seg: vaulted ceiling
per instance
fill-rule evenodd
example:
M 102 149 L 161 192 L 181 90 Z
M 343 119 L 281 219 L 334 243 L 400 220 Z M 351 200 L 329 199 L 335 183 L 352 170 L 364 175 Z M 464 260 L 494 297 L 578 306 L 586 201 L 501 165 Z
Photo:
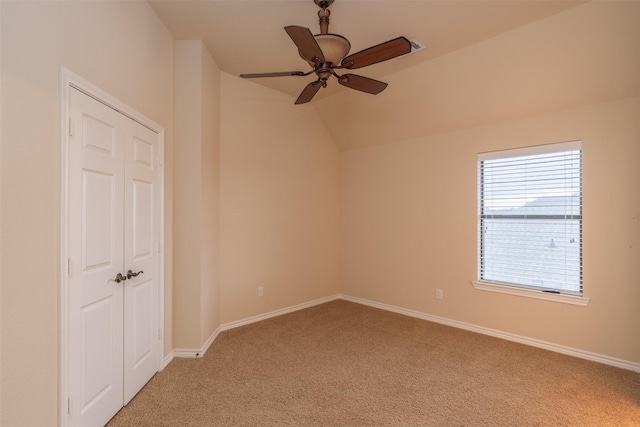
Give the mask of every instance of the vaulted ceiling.
M 619 45 L 618 35 L 601 35 L 608 30 L 588 21 L 601 13 L 594 10 L 584 12 L 582 18 L 573 19 L 579 27 L 563 29 L 568 22 L 552 21 L 541 28 L 532 28 L 539 22 L 585 5 L 585 1 L 384 0 L 335 0 L 331 7 L 329 31 L 350 39 L 353 53 L 401 35 L 419 41 L 425 48 L 410 54 L 354 71 L 361 75 L 384 81 L 390 84 L 384 92 L 375 96 L 347 89 L 331 79 L 327 88 L 321 90 L 311 103 L 298 108 L 315 108 L 340 148 L 346 149 L 472 126 L 574 105 L 589 95 L 579 92 L 593 82 L 580 76 L 580 70 L 601 60 L 593 57 L 608 51 L 609 43 Z M 309 27 L 313 33 L 319 33 L 317 7 L 312 0 L 148 0 L 152 7 L 177 39 L 201 39 L 222 71 L 231 74 L 298 70 L 305 71 L 310 68 L 300 57 L 295 46 L 283 28 L 289 24 Z M 314 76 L 298 77 L 257 78 L 250 81 L 292 96 L 292 103 L 303 88 Z M 630 55 L 628 70 L 618 77 L 613 67 L 592 77 L 635 80 L 627 74 L 638 71 L 638 55 Z M 616 10 L 608 20 L 623 19 L 632 11 L 633 16 L 621 24 L 633 33 L 640 7 Z M 562 52 L 572 55 L 567 50 L 581 48 L 586 44 L 593 45 L 595 50 L 583 52 L 584 58 L 563 58 Z M 637 47 L 637 39 L 619 47 L 625 51 L 611 60 L 622 60 L 630 48 Z M 520 30 L 513 43 L 503 41 L 503 35 Z M 628 90 L 628 86 L 612 87 L 611 92 Z M 561 89 L 574 84 L 577 77 L 581 86 Z M 603 98 L 616 97 L 610 93 Z M 574 40 L 576 36 L 587 39 Z

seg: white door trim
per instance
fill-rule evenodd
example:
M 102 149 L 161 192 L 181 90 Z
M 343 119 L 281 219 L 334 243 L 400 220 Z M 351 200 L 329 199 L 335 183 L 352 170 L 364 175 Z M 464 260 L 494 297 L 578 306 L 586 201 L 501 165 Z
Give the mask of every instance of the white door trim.
M 59 132 L 60 168 L 59 242 L 58 262 L 59 268 L 58 293 L 59 297 L 58 306 L 59 319 L 58 324 L 59 339 L 58 360 L 59 364 L 58 373 L 59 426 L 68 426 L 69 416 L 69 368 L 68 364 L 69 346 L 68 263 L 69 255 L 67 238 L 69 183 L 69 131 L 70 127 L 69 100 L 70 89 L 74 88 L 84 93 L 146 127 L 159 135 L 160 143 L 160 210 L 159 237 L 160 235 L 158 285 L 158 318 L 159 336 L 158 347 L 159 361 L 158 370 L 163 369 L 162 361 L 164 357 L 164 224 L 164 180 L 165 176 L 164 163 L 164 128 L 153 121 L 64 67 L 60 67 L 59 108 L 60 134 Z

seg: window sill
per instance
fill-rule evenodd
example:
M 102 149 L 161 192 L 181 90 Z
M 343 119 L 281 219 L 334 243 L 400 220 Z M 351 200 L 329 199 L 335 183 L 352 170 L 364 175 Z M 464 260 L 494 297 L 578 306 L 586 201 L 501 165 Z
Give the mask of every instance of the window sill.
M 563 294 L 558 294 L 545 292 L 538 290 L 530 290 L 504 284 L 499 284 L 494 282 L 482 281 L 472 281 L 473 289 L 502 293 L 519 296 L 569 304 L 581 306 L 585 306 L 591 301 L 588 297 Z

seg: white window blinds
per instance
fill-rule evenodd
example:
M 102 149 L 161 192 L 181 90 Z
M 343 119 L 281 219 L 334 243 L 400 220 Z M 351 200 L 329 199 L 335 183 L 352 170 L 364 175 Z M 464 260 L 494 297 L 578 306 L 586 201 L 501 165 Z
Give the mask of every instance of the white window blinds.
M 548 292 L 582 294 L 582 174 L 581 145 L 578 141 L 567 143 L 479 154 L 479 276 L 480 280 L 537 289 Z

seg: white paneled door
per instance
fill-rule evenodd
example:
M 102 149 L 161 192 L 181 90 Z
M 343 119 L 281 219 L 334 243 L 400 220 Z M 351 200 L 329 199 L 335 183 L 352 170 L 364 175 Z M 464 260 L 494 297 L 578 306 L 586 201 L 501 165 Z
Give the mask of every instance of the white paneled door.
M 68 213 L 69 288 L 68 294 L 69 356 L 69 424 L 80 426 L 102 426 L 129 401 L 159 369 L 159 323 L 158 319 L 159 291 L 158 287 L 160 206 L 159 199 L 159 159 L 160 140 L 159 135 L 108 106 L 71 87 L 70 98 Z

